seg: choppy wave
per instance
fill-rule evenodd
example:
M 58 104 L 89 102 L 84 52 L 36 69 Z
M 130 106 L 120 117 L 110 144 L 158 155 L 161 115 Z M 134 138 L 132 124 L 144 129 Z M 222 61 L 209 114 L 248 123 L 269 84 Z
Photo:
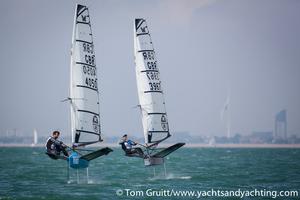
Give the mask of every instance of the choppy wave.
M 155 167 L 155 173 L 153 167 L 145 167 L 142 159 L 125 157 L 121 151 L 117 149 L 109 155 L 90 162 L 89 175 L 87 179 L 85 170 L 79 171 L 79 181 L 77 182 L 76 170 L 70 171 L 70 179 L 68 179 L 67 167 L 67 163 L 61 160 L 57 161 L 49 159 L 44 153 L 44 148 L 0 148 L 1 157 L 0 162 L 0 199 L 6 198 L 17 199 L 65 199 L 69 198 L 76 199 L 117 199 L 116 191 L 120 189 L 143 190 L 149 188 L 163 188 L 179 190 L 192 190 L 216 188 L 233 189 L 243 188 L 244 189 L 263 188 L 275 190 L 291 190 L 300 188 L 300 149 L 224 149 L 182 148 L 172 154 L 165 160 L 166 164 L 166 169 L 162 166 Z

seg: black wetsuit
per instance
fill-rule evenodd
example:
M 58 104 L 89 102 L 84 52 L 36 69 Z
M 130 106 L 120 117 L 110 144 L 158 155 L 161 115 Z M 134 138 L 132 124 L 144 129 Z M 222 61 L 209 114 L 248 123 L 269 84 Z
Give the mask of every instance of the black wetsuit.
M 46 152 L 48 156 L 56 160 L 62 151 L 65 156 L 68 156 L 68 152 L 66 150 L 66 146 L 64 146 L 62 142 L 55 139 L 56 138 L 50 137 L 49 137 L 46 143 L 46 148 L 47 152 Z
M 144 156 L 143 150 L 142 149 L 138 147 L 134 148 L 127 148 L 125 143 L 129 141 L 122 141 L 118 143 L 122 146 L 121 147 L 124 151 L 126 155 L 129 155 L 136 154 L 136 153 L 141 156 Z M 133 146 L 137 144 L 133 144 L 132 146 Z
M 131 152 L 129 151 L 128 150 L 125 145 L 125 141 L 123 141 L 119 143 L 121 146 L 121 147 L 126 154 Z

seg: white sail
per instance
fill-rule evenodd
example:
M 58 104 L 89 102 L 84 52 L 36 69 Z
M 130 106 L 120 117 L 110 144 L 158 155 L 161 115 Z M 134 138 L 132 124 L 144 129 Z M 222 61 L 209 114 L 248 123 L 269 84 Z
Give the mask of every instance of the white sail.
M 165 105 L 164 96 L 161 83 L 160 77 L 160 73 L 158 67 L 154 49 L 150 34 L 145 19 L 135 19 L 134 26 L 134 50 L 136 70 L 136 74 L 139 102 L 142 114 L 142 120 L 144 132 L 145 143 L 156 143 L 161 141 L 165 139 L 170 136 L 167 115 Z
M 34 129 L 33 134 L 33 145 L 37 145 L 38 142 L 38 138 L 37 131 L 38 130 Z
M 71 110 L 72 143 L 75 145 L 82 145 L 101 141 L 100 119 L 99 102 L 99 95 L 97 81 L 97 74 L 95 54 L 89 12 L 87 7 L 82 5 L 77 5 L 75 12 L 73 33 L 71 55 L 71 66 L 70 70 L 71 74 L 70 94 Z

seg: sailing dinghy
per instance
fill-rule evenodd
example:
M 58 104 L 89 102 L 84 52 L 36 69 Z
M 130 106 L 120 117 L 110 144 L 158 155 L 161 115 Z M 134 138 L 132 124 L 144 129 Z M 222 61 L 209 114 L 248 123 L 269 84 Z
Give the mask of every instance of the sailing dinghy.
M 72 152 L 68 159 L 69 165 L 72 168 L 84 168 L 88 167 L 89 161 L 104 155 L 106 155 L 113 150 L 107 147 L 95 151 L 84 149 L 89 145 L 102 142 L 101 136 L 99 96 L 96 61 L 91 26 L 89 11 L 87 7 L 82 5 L 77 4 L 76 7 L 74 19 L 71 54 L 70 81 L 70 96 L 68 99 L 70 103 L 71 111 L 71 121 L 72 143 Z
M 142 115 L 142 120 L 145 144 L 144 145 L 144 156 L 136 155 L 136 157 L 140 157 L 144 159 L 145 166 L 159 165 L 164 163 L 164 157 L 186 144 L 184 143 L 178 143 L 162 150 L 160 150 L 156 147 L 171 136 L 169 129 L 168 119 L 165 105 L 164 94 L 162 88 L 160 77 L 160 74 L 151 38 L 146 21 L 140 18 L 141 19 L 135 19 L 134 26 L 134 50 L 136 70 L 137 90 L 138 88 L 139 105 Z

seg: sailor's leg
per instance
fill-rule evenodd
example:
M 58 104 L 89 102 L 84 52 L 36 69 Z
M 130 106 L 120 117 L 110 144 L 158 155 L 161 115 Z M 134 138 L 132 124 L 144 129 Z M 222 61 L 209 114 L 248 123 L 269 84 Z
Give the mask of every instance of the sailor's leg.
M 47 150 L 46 154 L 51 158 L 54 159 L 58 159 L 57 152 L 54 150 Z
M 63 148 L 62 151 L 64 155 L 68 157 L 69 155 L 69 154 L 66 149 L 67 148 Z
M 132 151 L 133 152 L 138 154 L 142 156 L 144 155 L 144 153 L 142 149 L 138 147 L 137 148 L 133 148 Z
M 59 145 L 55 145 L 55 150 L 57 155 L 61 155 L 60 154 L 62 150 L 62 147 Z

